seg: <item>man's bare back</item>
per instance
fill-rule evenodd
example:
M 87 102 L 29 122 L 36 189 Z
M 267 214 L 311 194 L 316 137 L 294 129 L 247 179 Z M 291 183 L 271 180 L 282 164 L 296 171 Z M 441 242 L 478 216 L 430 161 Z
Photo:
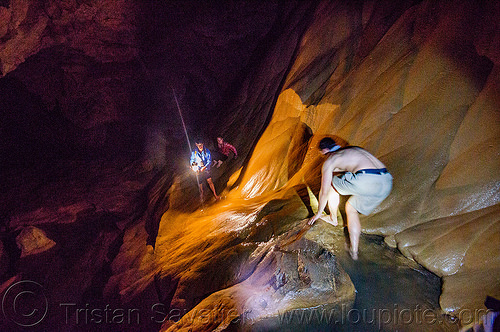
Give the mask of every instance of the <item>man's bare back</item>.
M 359 147 L 348 147 L 331 154 L 324 163 L 323 168 L 324 171 L 337 172 L 350 172 L 354 173 L 362 169 L 376 169 L 385 168 L 385 165 L 367 151 Z

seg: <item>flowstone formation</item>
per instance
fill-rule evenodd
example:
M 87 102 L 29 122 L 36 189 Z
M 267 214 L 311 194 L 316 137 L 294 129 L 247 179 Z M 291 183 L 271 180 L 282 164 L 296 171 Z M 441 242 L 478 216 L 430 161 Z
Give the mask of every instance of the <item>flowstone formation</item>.
M 42 282 L 54 301 L 82 303 L 90 299 L 119 306 L 158 302 L 168 309 L 152 328 L 170 330 L 194 328 L 202 330 L 240 328 L 273 328 L 282 313 L 324 305 L 330 309 L 353 304 L 354 287 L 324 239 L 305 237 L 287 246 L 316 208 L 322 159 L 316 145 L 323 136 L 335 136 L 342 145 L 361 145 L 384 162 L 395 179 L 392 193 L 371 215 L 362 219 L 363 232 L 384 236 L 386 243 L 442 278 L 441 309 L 458 317 L 465 310 L 482 309 L 486 294 L 500 299 L 500 152 L 500 42 L 498 1 L 316 1 L 224 2 L 221 7 L 200 1 L 159 2 L 113 1 L 0 1 L 0 93 L 2 153 L 3 189 L 1 256 L 3 290 L 23 274 Z M 196 182 L 185 163 L 187 149 L 171 90 L 176 90 L 190 133 L 201 129 L 223 135 L 238 148 L 239 158 L 213 171 L 217 189 L 227 199 L 213 204 L 200 205 Z M 225 314 L 207 322 L 200 313 L 218 313 L 220 308 Z M 48 320 L 49 327 L 65 318 L 63 313 Z M 182 313 L 169 321 L 169 308 Z M 92 160 L 94 156 L 110 158 L 107 163 Z
M 402 8 L 386 8 L 374 3 L 373 7 L 364 6 L 358 17 L 348 6 L 321 4 L 310 29 L 305 33 L 299 53 L 287 78 L 282 96 L 290 104 L 281 112 L 291 118 L 293 108 L 315 134 L 336 135 L 351 144 L 365 147 L 383 161 L 394 176 L 393 192 L 374 214 L 362 220 L 363 232 L 385 235 L 387 244 L 400 248 L 403 253 L 443 278 L 443 293 L 439 302 L 445 312 L 458 315 L 462 309 L 482 308 L 486 295 L 500 296 L 500 257 L 497 245 L 500 241 L 499 222 L 500 151 L 498 49 L 494 46 L 499 44 L 498 23 L 489 24 L 500 7 L 492 2 L 479 6 L 463 2 L 448 4 L 425 1 L 406 8 L 381 35 L 371 29 L 383 16 Z M 322 34 L 328 22 L 336 22 L 338 34 Z M 365 31 L 359 39 L 355 31 Z
M 459 316 L 461 311 L 482 308 L 487 294 L 499 298 L 500 257 L 497 246 L 500 242 L 499 223 L 499 162 L 498 55 L 494 46 L 498 44 L 499 35 L 487 24 L 499 9 L 497 4 L 489 3 L 479 6 L 467 3 L 443 4 L 427 1 L 404 8 L 384 8 L 377 4 L 365 5 L 360 12 L 346 4 L 321 3 L 308 30 L 303 35 L 300 46 L 277 102 L 272 119 L 257 143 L 236 187 L 228 193 L 228 197 L 256 198 L 290 185 L 305 185 L 317 190 L 313 178 L 318 176 L 315 146 L 323 135 L 335 135 L 346 144 L 363 146 L 380 158 L 395 177 L 393 193 L 373 214 L 362 221 L 364 232 L 385 235 L 387 245 L 398 247 L 404 254 L 443 278 L 443 293 L 439 301 L 445 312 Z M 373 26 L 392 10 L 401 12 L 383 33 L 375 33 Z M 305 133 L 313 137 L 308 142 L 296 140 Z M 337 33 L 325 33 L 329 28 Z M 478 22 L 477 16 L 486 18 Z

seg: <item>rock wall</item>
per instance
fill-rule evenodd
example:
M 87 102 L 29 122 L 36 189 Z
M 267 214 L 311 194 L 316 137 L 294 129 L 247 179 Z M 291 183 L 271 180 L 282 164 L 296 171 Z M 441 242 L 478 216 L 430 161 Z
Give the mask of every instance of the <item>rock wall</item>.
M 12 0 L 0 4 L 0 85 L 3 126 L 13 124 L 3 142 L 29 136 L 28 144 L 50 138 L 42 154 L 69 143 L 80 153 L 79 146 L 100 146 L 107 138 L 113 149 L 116 142 L 129 149 L 132 124 L 153 125 L 161 133 L 150 140 L 168 145 L 167 154 L 177 156 L 184 139 L 170 91 L 174 86 L 190 124 L 223 134 L 238 147 L 241 156 L 228 174 L 241 167 L 229 180 L 226 195 L 242 205 L 255 200 L 246 213 L 237 213 L 242 228 L 233 232 L 224 228 L 227 215 L 215 216 L 217 237 L 194 241 L 207 260 L 193 266 L 212 276 L 222 266 L 234 279 L 208 282 L 194 272 L 185 275 L 175 270 L 193 262 L 190 245 L 169 248 L 175 240 L 172 228 L 187 217 L 176 208 L 196 208 L 196 191 L 181 192 L 192 184 L 185 174 L 173 178 L 173 165 L 155 192 L 158 211 L 170 206 L 159 227 L 155 253 L 146 246 L 148 226 L 140 222 L 125 230 L 124 243 L 110 268 L 112 276 L 103 282 L 110 297 L 121 295 L 127 300 L 149 290 L 154 278 L 179 274 L 187 281 L 173 291 L 165 280 L 159 296 L 191 309 L 201 297 L 236 284 L 240 267 L 257 243 L 286 232 L 310 211 L 296 208 L 297 195 L 285 196 L 295 209 L 282 209 L 283 193 L 304 185 L 318 194 L 321 159 L 315 146 L 323 135 L 335 135 L 343 144 L 362 145 L 382 160 L 396 178 L 391 196 L 370 216 L 362 220 L 363 232 L 384 235 L 387 243 L 443 278 L 442 308 L 453 315 L 465 308 L 482 308 L 485 295 L 500 297 L 498 244 L 500 240 L 500 139 L 499 2 L 441 1 L 286 1 L 223 7 L 224 19 L 215 7 L 195 1 L 156 3 L 150 7 L 136 1 L 34 1 Z M 57 215 L 28 212 L 39 211 L 38 201 L 27 207 L 17 203 L 15 213 L 26 212 L 22 227 L 69 219 L 54 206 Z M 253 215 L 270 200 L 279 207 L 268 210 L 269 219 Z M 30 99 L 32 107 L 10 105 L 20 99 Z M 209 221 L 198 221 L 191 216 L 192 227 L 212 225 Z M 231 261 L 219 252 L 230 253 L 235 242 L 237 250 Z M 205 284 L 201 294 L 189 287 L 193 284 Z M 104 201 L 107 211 L 117 207 L 116 202 Z M 53 201 L 53 192 L 47 187 L 46 200 Z M 113 132 L 111 124 L 121 123 L 123 128 Z M 60 189 L 62 201 L 59 205 L 66 206 L 64 189 Z M 249 237 L 248 246 L 241 245 L 243 235 Z M 164 120 L 170 129 L 155 125 Z M 225 188 L 225 181 L 218 182 L 218 189 Z M 13 151 L 2 147 L 3 156 Z M 93 271 L 99 271 L 103 265 L 97 263 Z M 92 185 L 85 185 L 84 197 Z M 13 90 L 24 92 L 12 97 Z
M 491 3 L 479 5 L 460 1 L 445 4 L 434 1 L 403 2 L 391 5 L 368 1 L 362 6 L 338 2 L 321 2 L 312 17 L 311 23 L 301 39 L 275 106 L 271 120 L 253 149 L 246 165 L 231 182 L 235 184 L 227 193 L 228 199 L 258 200 L 303 184 L 318 194 L 321 159 L 316 147 L 319 140 L 326 135 L 334 135 L 344 144 L 363 146 L 382 160 L 395 177 L 393 192 L 373 214 L 362 220 L 363 232 L 384 235 L 388 245 L 399 248 L 404 254 L 443 278 L 443 291 L 440 301 L 442 309 L 449 314 L 459 316 L 462 310 L 483 308 L 486 295 L 499 296 L 500 257 L 497 252 L 499 240 L 499 158 L 498 57 L 491 51 L 499 39 L 484 22 L 491 22 L 490 16 L 498 13 L 498 5 Z M 163 223 L 171 223 L 176 219 L 164 218 Z M 242 102 L 236 110 L 246 109 Z
M 399 248 L 403 253 L 443 278 L 442 309 L 455 315 L 462 309 L 482 308 L 486 295 L 500 296 L 498 244 L 500 240 L 500 172 L 499 143 L 500 132 L 498 52 L 494 50 L 499 41 L 498 24 L 492 22 L 492 17 L 499 14 L 499 5 L 493 2 L 478 4 L 461 1 L 446 4 L 438 1 L 424 1 L 419 3 L 405 2 L 391 7 L 377 2 L 367 2 L 361 7 L 339 2 L 322 2 L 313 16 L 314 20 L 302 38 L 299 51 L 286 80 L 271 121 L 255 149 L 240 187 L 240 194 L 249 197 L 282 187 L 290 178 L 292 182 L 309 181 L 310 186 L 317 185 L 308 175 L 318 173 L 316 144 L 323 135 L 334 135 L 349 144 L 363 146 L 382 160 L 394 176 L 394 186 L 391 194 L 372 215 L 362 220 L 363 232 L 386 235 L 386 243 Z M 313 133 L 303 170 L 296 174 L 286 172 L 291 136 L 301 125 L 310 128 Z M 287 162 L 277 169 L 268 165 L 273 159 Z M 386 24 L 384 32 L 379 30 L 378 25 L 383 20 Z

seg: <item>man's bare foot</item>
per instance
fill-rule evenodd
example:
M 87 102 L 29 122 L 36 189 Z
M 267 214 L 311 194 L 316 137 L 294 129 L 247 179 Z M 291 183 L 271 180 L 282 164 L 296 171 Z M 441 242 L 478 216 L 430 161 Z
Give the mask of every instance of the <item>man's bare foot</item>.
M 352 250 L 352 249 L 351 247 L 348 251 L 350 255 L 353 260 L 358 260 L 358 253 L 356 250 L 356 252 Z
M 338 222 L 335 216 L 335 220 L 331 215 L 323 219 L 326 221 L 326 222 L 334 226 L 337 226 L 338 224 Z

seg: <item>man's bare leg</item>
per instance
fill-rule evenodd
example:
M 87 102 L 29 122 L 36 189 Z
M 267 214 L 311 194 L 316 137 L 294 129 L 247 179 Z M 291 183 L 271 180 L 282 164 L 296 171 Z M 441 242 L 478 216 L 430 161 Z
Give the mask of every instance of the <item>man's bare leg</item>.
M 211 178 L 209 178 L 208 177 L 207 182 L 209 185 L 209 186 L 213 193 L 217 201 L 218 200 L 221 198 L 216 194 L 216 191 L 213 183 Z
M 333 187 L 331 187 L 328 194 L 328 207 L 330 211 L 330 217 L 325 219 L 327 220 L 326 221 L 334 226 L 338 226 L 337 215 L 338 207 L 340 200 L 340 195 L 335 191 Z
M 346 211 L 349 236 L 351 246 L 349 252 L 353 260 L 358 260 L 358 248 L 361 229 L 360 221 L 359 219 L 359 215 L 356 209 L 347 201 L 345 208 Z

